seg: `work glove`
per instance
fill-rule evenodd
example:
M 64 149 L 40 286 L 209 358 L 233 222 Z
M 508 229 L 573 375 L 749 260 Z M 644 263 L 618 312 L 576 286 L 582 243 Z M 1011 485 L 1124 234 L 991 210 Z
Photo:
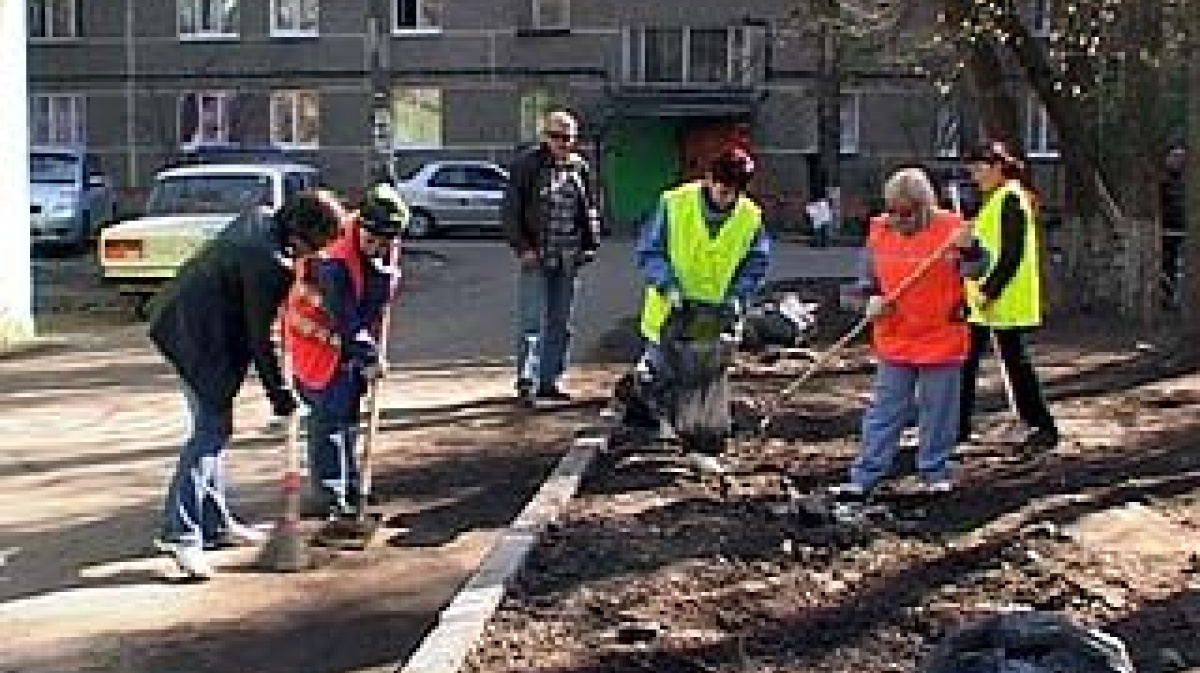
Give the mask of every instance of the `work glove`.
M 737 296 L 730 296 L 725 299 L 723 303 L 725 309 L 729 311 L 731 315 L 738 317 L 742 316 L 745 305 L 745 301 L 741 298 Z
M 346 363 L 353 367 L 364 369 L 369 366 L 376 364 L 379 358 L 378 348 L 374 340 L 366 330 L 362 330 L 351 339 L 347 341 L 343 349 L 343 356 Z
M 272 409 L 273 414 L 278 417 L 289 417 L 298 409 L 298 402 L 295 395 L 291 389 L 283 387 L 272 390 L 268 391 L 267 396 Z
M 881 295 L 873 294 L 867 298 L 864 308 L 864 317 L 872 321 L 885 314 L 891 307 L 891 303 Z
M 682 292 L 677 288 L 671 287 L 661 292 L 664 297 L 671 308 L 678 308 L 682 307 L 684 302 Z

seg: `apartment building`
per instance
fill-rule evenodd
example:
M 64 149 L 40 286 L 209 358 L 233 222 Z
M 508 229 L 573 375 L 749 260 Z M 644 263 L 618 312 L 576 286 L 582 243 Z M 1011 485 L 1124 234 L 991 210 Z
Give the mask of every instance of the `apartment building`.
M 378 138 L 372 115 L 372 0 L 29 0 L 31 141 L 36 144 L 86 144 L 129 197 L 135 200 L 157 169 L 192 148 L 230 143 L 275 147 L 322 167 L 331 186 L 352 191 L 365 182 L 375 143 L 391 145 L 402 171 L 439 156 L 505 160 L 516 146 L 536 140 L 538 116 L 549 105 L 567 105 L 584 120 L 587 147 L 599 167 L 615 227 L 633 226 L 661 188 L 698 172 L 711 149 L 734 137 L 753 146 L 763 167 L 756 188 L 776 221 L 799 219 L 803 204 L 816 191 L 818 42 L 803 20 L 784 19 L 793 4 L 771 0 L 691 0 L 384 0 L 391 137 Z M 891 65 L 886 47 L 872 63 L 842 69 L 841 178 L 849 215 L 877 193 L 880 178 L 900 161 L 952 159 L 956 152 L 958 109 L 910 70 Z M 1041 157 L 1056 154 L 1044 114 L 1030 106 L 1030 150 Z M 899 31 L 893 49 L 903 48 Z

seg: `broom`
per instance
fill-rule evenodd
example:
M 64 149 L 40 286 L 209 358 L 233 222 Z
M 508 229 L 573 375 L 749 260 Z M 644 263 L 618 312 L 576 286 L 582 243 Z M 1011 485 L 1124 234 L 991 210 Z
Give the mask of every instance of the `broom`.
M 300 425 L 300 415 L 297 410 L 287 418 L 287 433 L 285 447 L 285 469 L 281 483 L 282 500 L 283 504 L 281 515 L 276 521 L 268 541 L 261 551 L 257 564 L 264 569 L 280 572 L 294 572 L 306 569 L 313 565 L 305 537 L 300 533 L 301 491 L 304 482 L 299 469 L 298 449 Z M 285 381 L 292 381 L 291 358 L 284 345 L 284 371 Z

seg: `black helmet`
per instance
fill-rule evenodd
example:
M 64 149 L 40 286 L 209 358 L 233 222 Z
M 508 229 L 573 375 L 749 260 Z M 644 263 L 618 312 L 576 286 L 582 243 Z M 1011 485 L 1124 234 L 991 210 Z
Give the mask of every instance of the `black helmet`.
M 730 147 L 718 154 L 711 162 L 709 168 L 712 179 L 718 182 L 741 190 L 747 186 L 753 177 L 755 170 L 754 160 L 747 151 L 739 147 Z
M 363 228 L 374 236 L 395 237 L 400 235 L 406 226 L 409 218 L 409 211 L 400 195 L 390 184 L 382 182 L 372 186 L 359 209 Z
M 293 236 L 306 240 L 313 248 L 320 248 L 340 233 L 342 219 L 346 213 L 337 198 L 330 192 L 323 190 L 306 190 L 287 197 L 275 216 L 287 236 Z

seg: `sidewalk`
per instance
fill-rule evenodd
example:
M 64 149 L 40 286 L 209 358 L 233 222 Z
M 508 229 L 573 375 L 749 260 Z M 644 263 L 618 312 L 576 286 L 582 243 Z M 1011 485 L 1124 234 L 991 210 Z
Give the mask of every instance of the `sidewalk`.
M 511 412 L 509 369 L 475 363 L 413 367 L 388 377 L 382 399 L 383 431 L 378 447 L 376 492 L 384 501 L 386 527 L 381 542 L 365 552 L 321 553 L 319 569 L 295 575 L 263 573 L 253 568 L 255 549 L 235 549 L 216 553 L 219 576 L 204 584 L 179 583 L 172 563 L 150 550 L 163 494 L 184 429 L 183 407 L 174 376 L 136 330 L 121 330 L 93 342 L 0 358 L 0 428 L 6 440 L 0 463 L 0 661 L 4 673 L 81 671 L 113 673 L 277 673 L 391 670 L 411 652 L 435 617 L 562 454 L 573 431 L 595 413 L 586 405 L 530 417 Z M 268 406 L 252 381 L 237 408 L 234 445 L 227 458 L 234 506 L 251 520 L 268 520 L 275 508 L 283 438 L 269 423 Z M 576 377 L 575 388 L 602 395 L 609 374 L 601 370 Z

